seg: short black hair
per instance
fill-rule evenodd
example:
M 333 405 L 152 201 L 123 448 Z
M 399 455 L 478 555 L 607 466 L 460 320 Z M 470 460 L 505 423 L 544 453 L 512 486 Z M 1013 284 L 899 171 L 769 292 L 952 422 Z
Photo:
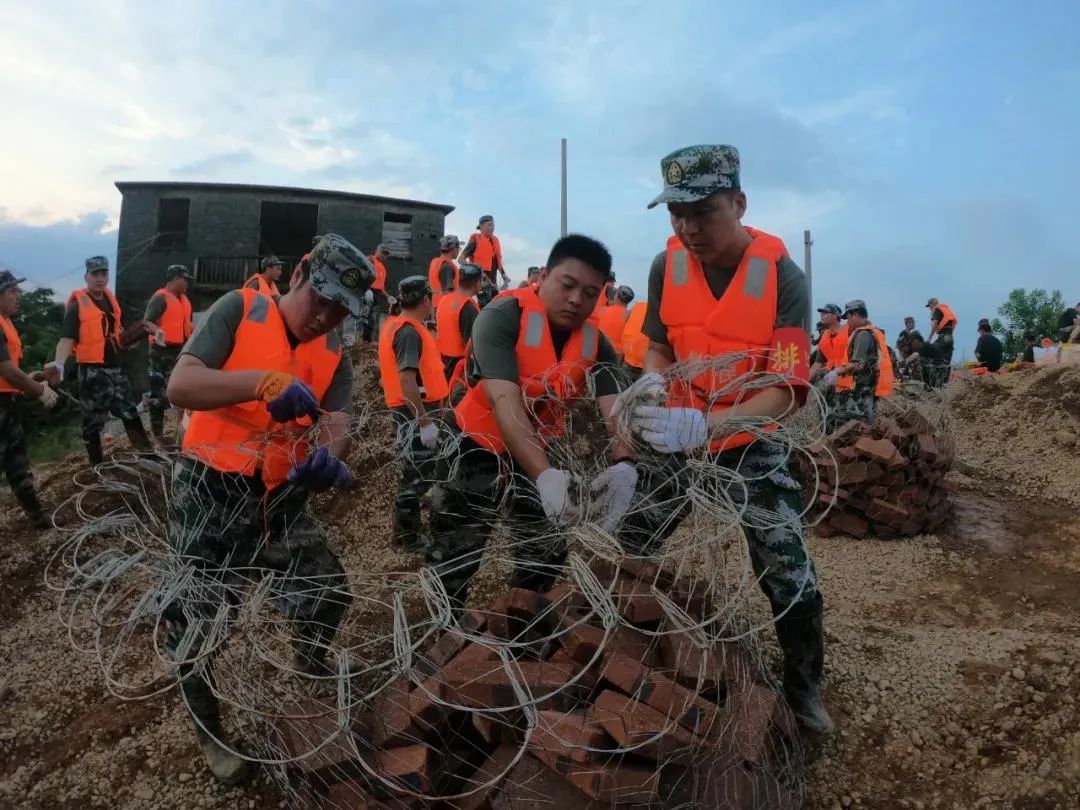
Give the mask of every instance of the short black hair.
M 559 239 L 552 248 L 547 260 L 546 265 L 549 271 L 553 270 L 557 265 L 568 259 L 576 259 L 591 267 L 607 281 L 612 267 L 612 256 L 604 244 L 594 238 L 580 234 L 570 234 Z
M 1027 341 L 1036 342 L 1036 337 L 1032 332 L 1028 332 L 1023 335 L 1023 339 Z
M 992 329 L 990 323 L 980 322 L 976 330 L 980 332 L 985 331 L 988 333 L 992 333 Z

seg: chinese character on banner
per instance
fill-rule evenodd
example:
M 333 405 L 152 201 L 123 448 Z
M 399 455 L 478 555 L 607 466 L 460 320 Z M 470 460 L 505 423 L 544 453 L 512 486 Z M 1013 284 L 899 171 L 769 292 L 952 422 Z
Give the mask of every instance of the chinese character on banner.
M 799 346 L 794 343 L 784 345 L 778 342 L 771 353 L 771 360 L 769 369 L 771 372 L 783 374 L 792 374 L 799 366 L 801 361 L 799 349 Z

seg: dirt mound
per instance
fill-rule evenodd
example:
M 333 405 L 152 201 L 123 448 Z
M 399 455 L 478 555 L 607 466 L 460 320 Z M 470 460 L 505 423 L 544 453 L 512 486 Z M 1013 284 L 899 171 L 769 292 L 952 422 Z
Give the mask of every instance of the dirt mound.
M 955 434 L 966 471 L 975 477 L 1001 478 L 1007 489 L 1019 495 L 1058 499 L 1080 506 L 1080 456 L 1077 452 L 1080 439 L 1080 365 L 1058 365 L 1001 375 L 983 375 L 950 386 L 950 405 L 954 414 Z

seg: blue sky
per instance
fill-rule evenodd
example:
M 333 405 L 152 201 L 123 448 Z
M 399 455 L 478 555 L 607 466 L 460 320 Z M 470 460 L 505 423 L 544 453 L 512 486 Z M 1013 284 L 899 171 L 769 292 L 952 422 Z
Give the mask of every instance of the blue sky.
M 6 3 L 0 33 L 0 94 L 9 113 L 0 134 L 0 262 L 63 292 L 80 281 L 80 261 L 92 252 L 114 254 L 120 201 L 114 180 L 203 180 L 296 185 L 415 197 L 456 205 L 447 231 L 467 235 L 480 213 L 494 213 L 513 276 L 542 261 L 559 227 L 559 137 L 570 140 L 570 225 L 609 244 L 619 279 L 644 295 L 647 266 L 670 232 L 665 212 L 644 207 L 659 188 L 659 157 L 682 145 L 723 141 L 740 147 L 750 208 L 745 222 L 781 235 L 801 264 L 803 228 L 814 231 L 814 302 L 866 298 L 873 320 L 895 334 L 905 313 L 925 322 L 924 302 L 931 294 L 951 303 L 961 317 L 962 347 L 971 350 L 977 318 L 991 315 L 1013 286 L 1061 288 L 1069 302 L 1080 298 L 1075 200 L 1080 179 L 1080 2 L 1029 3 L 804 3 L 650 2 L 461 4 L 452 2 L 268 2 L 263 4 L 79 2 Z

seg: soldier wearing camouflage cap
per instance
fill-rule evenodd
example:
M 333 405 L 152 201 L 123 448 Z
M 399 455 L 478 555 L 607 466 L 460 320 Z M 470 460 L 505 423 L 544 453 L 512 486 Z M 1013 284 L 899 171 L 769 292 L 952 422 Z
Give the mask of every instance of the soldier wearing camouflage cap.
M 274 255 L 267 255 L 260 261 L 259 270 L 251 275 L 242 286 L 251 288 L 268 295 L 276 296 L 281 294 L 276 282 L 280 281 L 283 271 L 283 261 Z
M 846 321 L 848 335 L 845 362 L 836 368 L 839 377 L 835 388 L 842 398 L 841 406 L 849 406 L 852 418 L 858 418 L 872 425 L 875 419 L 878 398 L 891 396 L 895 377 L 895 370 L 887 340 L 883 332 L 870 322 L 866 303 L 861 299 L 853 299 L 845 305 L 842 316 Z
M 476 299 L 484 277 L 484 270 L 477 264 L 465 263 L 460 266 L 458 274 L 458 286 L 454 291 L 442 297 L 436 309 L 436 337 L 442 357 L 446 376 L 449 381 L 458 364 L 464 357 L 467 344 L 471 338 L 473 325 L 479 313 L 479 305 Z
M 415 275 L 400 281 L 397 298 L 402 313 L 389 317 L 379 338 L 379 366 L 385 400 L 391 411 L 397 434 L 397 455 L 400 466 L 399 489 L 395 500 L 394 527 L 395 540 L 408 551 L 421 552 L 425 547 L 420 500 L 431 486 L 430 463 L 434 456 L 438 440 L 437 420 L 433 412 L 441 406 L 447 395 L 448 389 L 437 341 L 426 325 L 432 310 L 432 291 L 425 276 Z
M 127 375 L 120 362 L 122 313 L 119 303 L 108 288 L 109 262 L 105 256 L 93 256 L 85 260 L 85 288 L 71 292 L 68 299 L 53 362 L 47 366 L 46 373 L 55 385 L 63 380 L 65 364 L 73 351 L 77 360 L 79 398 L 83 416 L 83 436 L 90 463 L 95 466 L 104 460 L 102 435 L 109 414 L 121 420 L 133 447 L 141 451 L 151 451 L 152 447 L 138 412 L 136 399 Z
M 713 463 L 735 470 L 746 486 L 731 496 L 748 500 L 747 516 L 757 511 L 770 516 L 767 526 L 748 518 L 743 525 L 755 571 L 777 617 L 777 636 L 784 654 L 784 687 L 799 722 L 817 733 L 828 733 L 833 727 L 819 694 L 824 660 L 823 600 L 804 540 L 800 486 L 790 473 L 783 448 L 731 427 L 733 418 L 747 417 L 757 425 L 778 419 L 796 409 L 807 395 L 809 342 L 803 319 L 809 305 L 806 281 L 779 238 L 742 224 L 748 198 L 742 189 L 739 152 L 731 145 L 695 145 L 676 150 L 659 161 L 663 190 L 648 206 L 666 205 L 674 234 L 652 264 L 643 332 L 649 340 L 642 377 L 621 396 L 619 409 L 627 408 L 632 429 L 653 450 L 671 459 L 664 469 L 646 467 L 638 490 L 647 500 L 629 514 L 619 538 L 634 553 L 649 553 L 676 529 L 688 503 L 678 481 L 686 453 L 707 454 Z M 694 357 L 725 356 L 733 358 L 725 373 L 688 378 L 676 369 L 662 376 L 667 367 Z M 783 384 L 761 385 L 761 381 L 780 377 Z
M 343 570 L 307 506 L 309 494 L 351 484 L 352 473 L 343 461 L 351 445 L 346 425 L 352 408 L 353 371 L 338 328 L 347 315 L 359 313 L 363 297 L 376 277 L 370 261 L 342 236 L 324 234 L 293 272 L 287 293 L 276 298 L 248 288 L 228 293 L 213 304 L 182 350 L 166 392 L 173 405 L 191 412 L 183 437 L 183 452 L 174 465 L 167 528 L 170 543 L 178 552 L 200 559 L 199 573 L 166 611 L 168 625 L 167 647 L 177 660 L 181 690 L 195 721 L 197 738 L 213 775 L 229 784 L 244 779 L 248 765 L 224 743 L 218 704 L 208 683 L 213 671 L 198 671 L 181 657 L 180 642 L 184 637 L 202 639 L 228 595 L 210 583 L 234 580 L 230 561 L 274 577 L 273 591 L 297 624 L 294 634 L 295 668 L 308 675 L 328 675 L 327 650 L 351 599 Z M 257 580 L 264 574 L 248 570 L 243 576 Z M 221 592 L 220 603 L 207 597 Z
M 480 216 L 476 232 L 470 235 L 469 239 L 459 258 L 461 262 L 469 261 L 482 267 L 491 285 L 498 287 L 501 279 L 501 286 L 505 289 L 509 283 L 506 273 L 499 238 L 494 235 L 495 223 L 493 216 L 489 214 Z
M 437 308 L 442 297 L 454 291 L 458 285 L 458 265 L 455 259 L 460 248 L 460 239 L 455 235 L 446 235 L 441 238 L 439 243 L 440 255 L 433 258 L 429 264 L 428 275 L 428 283 L 433 292 L 433 308 Z
M 167 385 L 184 344 L 193 331 L 192 316 L 192 305 L 188 295 L 189 283 L 195 279 L 185 265 L 175 264 L 167 267 L 165 286 L 156 291 L 147 304 L 143 321 L 157 327 L 149 339 L 149 385 L 148 402 L 150 417 L 151 431 L 160 440 L 164 440 L 164 416 L 170 405 L 167 396 Z

